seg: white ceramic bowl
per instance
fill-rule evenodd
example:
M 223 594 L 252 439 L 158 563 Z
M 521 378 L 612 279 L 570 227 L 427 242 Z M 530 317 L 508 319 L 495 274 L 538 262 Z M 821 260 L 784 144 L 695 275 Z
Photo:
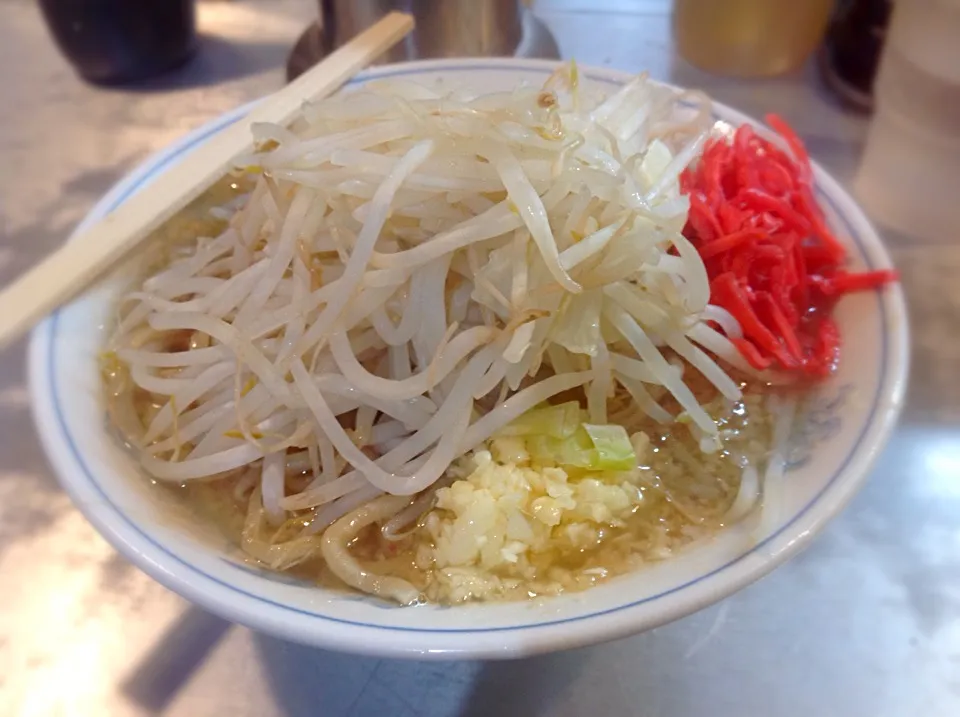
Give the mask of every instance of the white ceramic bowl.
M 441 607 L 400 608 L 360 596 L 327 591 L 244 565 L 236 550 L 202 531 L 187 529 L 155 497 L 134 461 L 109 435 L 101 402 L 97 357 L 120 283 L 112 279 L 48 318 L 33 334 L 29 357 L 31 388 L 37 426 L 47 452 L 63 484 L 85 515 L 120 552 L 167 587 L 223 617 L 284 638 L 338 650 L 390 656 L 455 657 L 513 657 L 598 642 L 642 631 L 693 612 L 744 587 L 798 552 L 846 503 L 862 483 L 895 422 L 904 391 L 908 348 L 905 308 L 899 288 L 844 299 L 837 311 L 845 348 L 839 372 L 817 392 L 818 409 L 802 430 L 777 520 L 762 536 L 731 530 L 663 562 L 582 593 L 531 602 Z M 511 88 L 524 79 L 539 84 L 555 67 L 554 63 L 511 60 L 428 61 L 380 68 L 357 77 L 354 83 L 391 76 L 411 77 L 423 82 L 453 82 L 485 91 Z M 878 237 L 858 207 L 833 179 L 816 169 L 817 192 L 833 227 L 847 244 L 855 267 L 882 268 L 891 265 Z M 143 164 L 98 203 L 83 224 L 98 220 L 210 136 L 245 117 L 244 107 L 208 123 Z M 612 89 L 628 76 L 609 70 L 582 69 L 583 82 Z M 716 115 L 736 125 L 750 119 L 718 104 Z

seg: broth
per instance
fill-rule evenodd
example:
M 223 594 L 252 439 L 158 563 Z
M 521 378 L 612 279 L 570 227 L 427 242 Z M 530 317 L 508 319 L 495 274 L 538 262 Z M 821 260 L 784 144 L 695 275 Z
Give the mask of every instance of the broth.
M 445 513 L 436 507 L 420 517 L 411 533 L 397 542 L 385 539 L 378 524 L 366 527 L 350 546 L 351 553 L 369 572 L 400 576 L 418 588 L 429 601 L 447 604 L 472 599 L 495 600 L 518 600 L 582 590 L 674 555 L 678 551 L 725 528 L 722 518 L 737 494 L 744 461 L 761 465 L 770 446 L 772 421 L 764 400 L 771 388 L 744 383 L 743 400 L 730 405 L 704 379 L 690 374 L 688 381 L 699 401 L 716 417 L 726 442 L 717 453 L 703 453 L 687 427 L 680 423 L 664 426 L 644 417 L 630 422 L 631 431 L 644 431 L 650 438 L 650 453 L 639 470 L 638 487 L 643 499 L 621 526 L 603 526 L 589 546 L 572 546 L 559 538 L 550 550 L 530 554 L 510 569 L 485 570 L 477 566 L 440 568 L 430 563 L 429 554 L 435 546 L 427 526 L 430 516 Z M 230 542 L 239 546 L 251 488 L 238 494 L 241 474 L 222 478 L 175 485 L 154 481 L 157 490 L 172 491 L 202 523 L 214 523 Z M 289 574 L 324 587 L 350 590 L 326 566 L 322 559 L 312 559 L 288 569 Z

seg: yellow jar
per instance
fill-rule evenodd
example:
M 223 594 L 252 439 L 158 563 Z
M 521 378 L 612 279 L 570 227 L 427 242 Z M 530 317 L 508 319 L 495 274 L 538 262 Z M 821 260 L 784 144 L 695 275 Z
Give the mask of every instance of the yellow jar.
M 833 0 L 675 0 L 673 20 L 674 35 L 679 53 L 691 63 L 707 71 L 736 76 L 771 76 L 787 72 L 800 66 L 821 41 L 834 5 Z

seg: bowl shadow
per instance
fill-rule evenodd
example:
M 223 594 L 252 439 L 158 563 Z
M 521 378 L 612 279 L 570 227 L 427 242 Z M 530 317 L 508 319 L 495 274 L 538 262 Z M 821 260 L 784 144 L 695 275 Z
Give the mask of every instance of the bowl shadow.
M 318 714 L 358 717 L 485 717 L 489 715 L 527 717 L 550 713 L 563 693 L 557 686 L 574 682 L 585 659 L 583 650 L 556 653 L 527 659 L 491 662 L 477 661 L 438 662 L 432 661 L 385 659 L 347 655 L 291 643 L 264 634 L 255 634 L 254 641 L 269 685 L 281 713 L 290 717 L 312 717 Z

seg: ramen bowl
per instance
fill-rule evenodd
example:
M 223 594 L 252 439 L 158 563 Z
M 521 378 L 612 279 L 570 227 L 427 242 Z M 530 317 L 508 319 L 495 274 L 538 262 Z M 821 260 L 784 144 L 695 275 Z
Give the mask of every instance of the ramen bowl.
M 29 356 L 31 392 L 38 431 L 60 481 L 92 524 L 127 558 L 170 589 L 222 617 L 280 637 L 329 649 L 383 656 L 433 658 L 508 658 L 579 646 L 634 634 L 689 614 L 739 590 L 795 555 L 840 511 L 864 482 L 895 422 L 904 394 L 909 338 L 900 287 L 848 297 L 838 307 L 836 316 L 843 338 L 843 357 L 837 372 L 813 390 L 802 418 L 794 425 L 787 451 L 789 467 L 775 504 L 762 521 L 733 526 L 661 560 L 582 592 L 525 601 L 399 607 L 369 596 L 323 588 L 289 576 L 260 569 L 212 529 L 206 529 L 178 503 L 175 491 L 157 491 L 107 424 L 98 357 L 115 314 L 117 297 L 130 278 L 120 272 L 47 319 L 33 334 Z M 426 83 L 454 83 L 487 92 L 513 88 L 522 81 L 540 85 L 556 67 L 554 63 L 511 60 L 442 60 L 381 67 L 358 76 L 352 84 L 394 76 Z M 873 228 L 848 194 L 820 168 L 814 168 L 818 198 L 834 231 L 847 246 L 853 269 L 889 268 L 890 260 Z M 98 203 L 81 227 L 97 221 L 226 126 L 243 121 L 249 107 L 242 107 L 208 123 L 141 165 Z M 584 68 L 580 73 L 583 85 L 610 90 L 630 78 L 615 71 Z M 715 105 L 716 118 L 736 126 L 751 119 L 722 105 Z

